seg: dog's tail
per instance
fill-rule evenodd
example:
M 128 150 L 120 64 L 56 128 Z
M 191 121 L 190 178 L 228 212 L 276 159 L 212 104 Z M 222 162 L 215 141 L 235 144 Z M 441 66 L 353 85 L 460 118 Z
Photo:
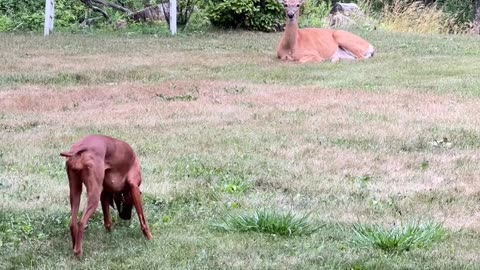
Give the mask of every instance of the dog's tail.
M 78 155 L 87 150 L 86 148 L 82 148 L 78 149 L 72 150 L 65 152 L 61 152 L 60 155 L 61 156 L 68 158 L 72 157 L 73 156 Z
M 60 153 L 60 157 L 61 156 L 69 158 L 73 156 L 74 155 L 76 154 L 70 151 L 67 152 L 64 152 Z

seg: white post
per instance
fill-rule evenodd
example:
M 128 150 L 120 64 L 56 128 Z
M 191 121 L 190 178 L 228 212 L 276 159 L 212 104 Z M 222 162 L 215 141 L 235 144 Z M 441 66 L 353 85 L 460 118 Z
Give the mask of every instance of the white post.
M 170 26 L 170 30 L 173 36 L 174 35 L 175 35 L 177 31 L 177 5 L 176 0 L 170 0 L 170 5 L 169 3 L 170 11 L 170 20 L 169 18 Z
M 45 13 L 44 32 L 44 36 L 47 36 L 51 33 L 49 32 L 53 32 L 54 16 L 54 8 L 55 0 L 46 0 L 45 3 Z
M 50 32 L 53 32 L 54 26 L 54 22 L 55 6 L 55 0 L 51 0 L 51 17 L 50 26 L 49 28 Z

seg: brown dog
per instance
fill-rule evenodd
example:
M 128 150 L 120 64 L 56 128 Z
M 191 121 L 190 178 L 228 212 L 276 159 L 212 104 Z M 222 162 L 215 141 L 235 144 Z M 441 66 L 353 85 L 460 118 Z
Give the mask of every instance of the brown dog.
M 107 231 L 110 231 L 112 226 L 109 205 L 113 207 L 115 202 L 121 219 L 131 220 L 132 204 L 138 215 L 142 232 L 147 239 L 151 239 L 152 235 L 145 220 L 139 187 L 141 183 L 141 174 L 139 162 L 133 150 L 127 143 L 110 137 L 99 135 L 90 135 L 75 143 L 68 152 L 64 152 L 59 155 L 67 158 L 66 167 L 69 181 L 70 193 L 71 215 L 70 229 L 74 255 L 78 257 L 82 256 L 82 238 L 88 220 L 95 211 L 100 200 L 104 217 L 104 225 Z M 87 188 L 87 204 L 80 221 L 77 225 L 77 219 L 83 183 Z

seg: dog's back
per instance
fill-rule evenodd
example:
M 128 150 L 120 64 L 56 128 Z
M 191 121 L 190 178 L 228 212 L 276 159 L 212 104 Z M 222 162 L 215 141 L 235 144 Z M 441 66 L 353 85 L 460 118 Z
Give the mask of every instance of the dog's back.
M 94 166 L 94 159 L 98 158 L 104 161 L 105 169 L 114 168 L 127 171 L 132 165 L 136 157 L 130 145 L 125 142 L 103 135 L 90 135 L 72 145 L 69 151 L 60 153 L 60 156 L 67 157 L 67 166 L 75 170 L 81 170 L 86 166 Z

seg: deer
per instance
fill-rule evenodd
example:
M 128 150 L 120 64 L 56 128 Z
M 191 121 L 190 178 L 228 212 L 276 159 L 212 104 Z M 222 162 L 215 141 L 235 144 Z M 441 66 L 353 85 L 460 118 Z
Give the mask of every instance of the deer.
M 286 24 L 284 32 L 277 47 L 277 57 L 283 61 L 294 61 L 300 63 L 330 61 L 334 63 L 340 60 L 357 60 L 370 58 L 375 54 L 375 49 L 370 43 L 358 36 L 349 32 L 341 30 L 314 28 L 309 28 L 299 29 L 298 23 L 299 11 L 305 0 L 277 0 L 283 5 L 286 16 Z

